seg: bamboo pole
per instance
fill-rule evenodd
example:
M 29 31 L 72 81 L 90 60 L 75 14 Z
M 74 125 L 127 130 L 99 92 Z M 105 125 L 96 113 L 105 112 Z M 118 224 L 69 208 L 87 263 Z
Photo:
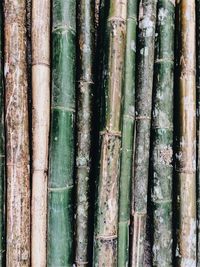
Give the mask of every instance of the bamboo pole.
M 5 87 L 6 91 L 5 95 L 6 125 L 6 147 L 7 195 L 7 257 L 6 264 L 10 267 L 21 267 L 30 266 L 30 181 L 29 146 L 28 124 L 27 91 L 28 87 L 27 76 L 26 51 L 26 30 L 25 26 L 26 12 L 26 1 L 19 1 L 5 0 L 4 5 L 4 18 L 5 22 L 4 31 L 5 36 L 4 45 L 4 52 L 5 62 L 4 66 L 5 80 Z
M 74 163 L 74 151 L 75 147 L 74 138 L 75 100 L 75 76 L 76 44 L 76 2 L 72 0 L 69 1 L 53 0 L 52 5 L 52 48 L 52 90 L 51 123 L 49 170 L 48 195 L 48 251 L 47 258 L 48 266 L 73 266 L 73 197 L 74 187 L 73 179 Z
M 197 37 L 196 35 L 197 45 L 197 60 L 196 69 L 197 73 L 196 78 L 197 98 L 197 223 L 198 221 L 197 227 L 198 225 L 197 232 L 197 267 L 199 267 L 200 265 L 200 18 L 199 13 L 200 15 L 200 0 L 196 0 L 196 31 Z
M 89 0 L 79 0 L 78 3 L 78 45 L 78 52 L 79 58 L 78 63 L 80 67 L 78 74 L 78 78 L 77 107 L 78 111 L 77 116 L 77 144 L 76 167 L 76 182 L 77 186 L 76 199 L 77 206 L 76 213 L 76 266 L 88 266 L 89 262 L 88 252 L 89 230 L 89 184 L 91 161 L 92 115 L 93 93 L 94 95 L 93 76 L 94 42 L 94 4 Z
M 119 197 L 119 213 L 118 236 L 118 267 L 125 266 L 129 266 L 129 228 L 130 224 L 131 200 L 131 182 L 132 172 L 133 150 L 134 135 L 135 113 L 135 71 L 136 49 L 136 37 L 137 15 L 137 7 L 138 9 L 137 1 L 133 0 L 128 0 L 127 11 L 127 28 L 126 47 L 124 73 L 124 94 L 123 104 L 122 131 L 122 148 L 121 163 Z
M 118 208 L 118 193 L 119 171 L 121 140 L 121 129 L 120 125 L 121 113 L 121 101 L 122 89 L 123 67 L 126 30 L 126 20 L 127 0 L 108 1 L 105 6 L 109 7 L 109 15 L 107 19 L 106 31 L 100 34 L 104 34 L 104 62 L 102 91 L 104 92 L 103 100 L 101 109 L 102 123 L 101 130 L 100 167 L 96 216 L 96 224 L 94 242 L 94 266 L 116 266 L 117 262 L 117 242 Z
M 138 72 L 136 96 L 136 140 L 135 149 L 134 172 L 132 204 L 132 222 L 133 232 L 131 261 L 132 267 L 144 267 L 145 262 L 146 231 L 147 207 L 148 180 L 149 170 L 150 131 L 151 120 L 152 98 L 153 77 L 154 55 L 155 26 L 156 22 L 156 10 L 157 0 L 141 0 L 139 8 L 139 22 L 138 45 Z
M 31 238 L 32 244 L 31 262 L 33 267 L 46 267 L 46 230 L 47 219 L 46 221 L 47 213 L 47 182 L 48 148 L 49 125 L 50 95 L 50 37 L 50 1 L 46 0 L 42 1 L 38 0 L 33 0 L 32 3 L 32 100 L 33 104 L 32 117 L 32 148 L 33 152 L 32 169 L 32 234 Z
M 180 138 L 179 149 L 177 156 L 178 164 L 177 169 L 179 181 L 179 193 L 177 197 L 179 206 L 179 224 L 178 235 L 177 256 L 177 266 L 185 267 L 188 266 L 196 266 L 196 74 L 195 76 L 196 68 L 195 33 L 195 0 L 182 0 L 180 3 L 180 18 L 181 34 L 180 43 L 181 47 L 179 87 L 179 97 L 180 101 L 179 110 L 179 119 L 180 125 L 179 140 Z
M 172 163 L 173 149 L 173 82 L 174 60 L 174 27 L 175 5 L 171 0 L 158 0 L 158 7 L 157 27 L 156 31 L 157 35 L 155 61 L 155 68 L 153 100 L 152 133 L 152 191 L 151 198 L 153 206 L 154 231 L 153 236 L 153 266 L 159 266 L 168 267 L 173 266 L 172 260 L 172 238 L 172 189 L 173 167 Z
M 3 72 L 3 21 L 3 6 L 1 2 L 0 5 L 0 265 L 1 267 L 5 266 L 5 131 L 4 112 L 4 93 Z

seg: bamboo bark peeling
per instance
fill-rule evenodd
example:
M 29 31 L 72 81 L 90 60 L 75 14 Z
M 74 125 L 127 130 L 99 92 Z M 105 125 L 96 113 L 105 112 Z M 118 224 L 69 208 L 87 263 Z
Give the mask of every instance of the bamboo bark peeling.
M 118 237 L 118 266 L 128 266 L 129 258 L 129 227 L 130 223 L 131 201 L 130 202 L 132 168 L 133 152 L 134 133 L 135 105 L 135 70 L 136 48 L 136 37 L 137 15 L 137 10 L 138 8 L 137 1 L 133 0 L 128 0 L 127 11 L 127 26 L 126 49 L 125 57 L 124 76 L 124 94 L 123 107 L 122 130 L 122 144 L 121 167 L 120 175 L 119 208 L 119 214 Z
M 7 156 L 6 160 L 7 182 L 7 246 L 6 265 L 12 267 L 26 267 L 30 266 L 30 175 L 29 152 L 28 116 L 28 105 L 27 94 L 28 86 L 27 77 L 26 50 L 26 30 L 25 26 L 26 20 L 26 1 L 20 0 L 6 0 L 4 3 L 4 32 L 5 36 L 4 45 L 4 57 L 5 63 L 4 67 L 5 83 L 5 108 L 6 112 L 5 116 L 6 128 L 6 152 Z
M 136 95 L 136 140 L 135 149 L 134 172 L 134 189 L 132 198 L 132 223 L 133 230 L 131 262 L 132 267 L 141 267 L 145 265 L 146 228 L 147 208 L 147 200 L 149 165 L 150 135 L 151 117 L 152 99 L 153 77 L 154 55 L 155 23 L 156 25 L 156 10 L 157 0 L 141 0 L 139 8 L 139 16 L 138 55 L 138 77 Z
M 89 223 L 88 219 L 89 213 L 89 183 L 91 159 L 91 143 L 92 113 L 93 87 L 93 75 L 94 67 L 93 69 L 94 49 L 94 25 L 95 19 L 94 15 L 95 7 L 91 0 L 80 0 L 78 3 L 78 36 L 79 44 L 78 42 L 79 60 L 78 58 L 80 69 L 78 75 L 78 101 L 77 105 L 78 109 L 77 120 L 77 145 L 76 168 L 76 179 L 77 189 L 76 198 L 77 202 L 76 219 L 76 266 L 88 266 L 89 262 L 88 253 L 88 245 Z
M 51 118 L 50 154 L 49 161 L 48 203 L 48 244 L 47 265 L 52 267 L 57 266 L 73 266 L 73 195 L 74 189 L 73 176 L 75 160 L 74 159 L 74 152 L 75 148 L 74 139 L 75 100 L 75 78 L 76 48 L 76 1 L 72 0 L 53 0 L 52 5 L 52 48 L 52 95 Z
M 161 266 L 165 267 L 173 266 L 172 261 L 172 196 L 172 185 L 173 167 L 172 163 L 173 139 L 173 81 L 174 59 L 174 28 L 175 6 L 170 0 L 158 0 L 157 9 L 158 7 L 157 27 L 156 32 L 157 34 L 155 62 L 155 74 L 154 79 L 155 88 L 153 100 L 152 135 L 152 192 L 151 196 L 153 207 L 154 228 L 153 257 L 153 266 Z
M 126 28 L 126 21 L 127 1 L 111 0 L 109 3 L 109 15 L 107 19 L 107 25 L 106 30 L 104 33 L 104 61 L 103 79 L 102 90 L 104 93 L 104 100 L 102 103 L 101 112 L 102 119 L 101 142 L 100 155 L 101 153 L 98 190 L 98 194 L 96 220 L 96 225 L 94 241 L 94 253 L 93 266 L 105 266 L 114 267 L 117 263 L 117 236 L 118 214 L 118 191 L 119 169 L 120 158 L 121 138 L 120 119 L 121 121 L 121 98 L 122 90 L 123 68 L 123 63 L 125 46 Z
M 4 110 L 4 93 L 3 72 L 3 21 L 3 6 L 1 2 L 0 5 L 0 265 L 1 267 L 5 266 L 5 129 Z
M 46 267 L 46 239 L 47 191 L 48 144 L 49 128 L 50 90 L 50 46 L 49 48 L 50 40 L 50 0 L 33 0 L 32 3 L 32 101 L 33 105 L 32 114 L 32 148 L 33 152 L 32 169 L 32 233 L 31 240 L 32 244 L 31 257 L 32 267 Z
M 179 85 L 179 100 L 180 98 L 179 113 L 180 129 L 179 136 L 180 140 L 179 149 L 177 156 L 178 165 L 177 170 L 179 181 L 179 193 L 177 197 L 177 201 L 179 204 L 179 224 L 178 235 L 177 258 L 177 266 L 185 267 L 189 266 L 193 267 L 196 266 L 196 77 L 195 73 L 196 69 L 195 32 L 195 0 L 182 0 L 180 3 L 180 16 L 181 36 L 180 40 L 181 44 L 180 70 Z

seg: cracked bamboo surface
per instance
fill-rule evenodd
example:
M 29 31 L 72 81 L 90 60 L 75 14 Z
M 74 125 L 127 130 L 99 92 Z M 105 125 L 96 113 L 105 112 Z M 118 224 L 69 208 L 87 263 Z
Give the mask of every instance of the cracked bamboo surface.
M 16 0 L 6 0 L 4 3 L 4 32 L 5 36 L 4 47 L 4 56 L 5 62 L 4 66 L 6 95 L 5 93 L 5 108 L 6 112 L 5 116 L 6 128 L 6 152 L 7 156 L 6 160 L 7 182 L 7 241 L 6 264 L 10 267 L 26 267 L 30 266 L 30 175 L 29 152 L 28 116 L 28 107 L 27 92 L 28 88 L 27 75 L 26 50 L 26 30 L 25 26 L 26 16 L 26 1 Z
M 180 124 L 179 135 L 179 150 L 176 156 L 177 158 L 177 172 L 179 180 L 179 190 L 177 198 L 179 209 L 178 243 L 176 248 L 177 266 L 185 267 L 189 266 L 193 267 L 196 266 L 196 74 L 196 65 L 195 32 L 195 0 L 182 0 L 180 3 L 180 27 L 181 31 L 180 46 L 181 46 L 180 63 L 179 92 L 179 97 L 180 101 L 179 106 L 179 120 Z
M 104 65 L 102 80 L 104 81 L 102 85 L 102 90 L 104 94 L 102 98 L 101 109 L 101 121 L 102 121 L 100 137 L 101 141 L 100 150 L 100 165 L 98 187 L 98 193 L 94 242 L 94 253 L 93 266 L 105 266 L 114 267 L 117 263 L 117 242 L 118 208 L 118 194 L 119 172 L 121 141 L 121 129 L 120 125 L 121 115 L 121 104 L 124 54 L 126 31 L 126 22 L 127 2 L 126 0 L 120 1 L 119 0 L 115 1 L 111 0 L 106 7 L 109 8 L 109 16 L 106 18 L 107 22 L 105 31 L 100 34 L 104 34 Z
M 33 267 L 46 267 L 46 243 L 47 219 L 46 221 L 47 213 L 47 179 L 48 157 L 48 146 L 49 128 L 50 94 L 50 24 L 50 1 L 46 0 L 42 1 L 38 0 L 33 0 L 32 3 L 32 151 L 33 155 L 32 164 L 32 228 L 31 243 L 32 247 L 31 254 L 31 262 Z

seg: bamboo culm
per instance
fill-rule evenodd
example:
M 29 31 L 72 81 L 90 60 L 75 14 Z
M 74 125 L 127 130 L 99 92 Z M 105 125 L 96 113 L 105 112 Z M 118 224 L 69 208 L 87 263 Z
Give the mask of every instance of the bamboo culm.
M 153 78 L 154 56 L 155 24 L 156 26 L 156 10 L 157 0 L 141 0 L 139 7 L 139 21 L 138 44 L 138 72 L 136 96 L 136 133 L 134 167 L 134 172 L 132 200 L 132 227 L 133 231 L 132 244 L 132 250 L 131 261 L 132 267 L 142 267 L 145 265 L 146 247 L 147 247 L 146 236 L 147 200 L 148 184 L 149 166 L 150 134 L 151 118 L 152 100 Z
M 6 154 L 7 190 L 7 228 L 6 265 L 12 267 L 21 267 L 30 266 L 30 170 L 29 147 L 28 118 L 28 103 L 27 94 L 28 88 L 26 54 L 26 1 L 16 1 L 6 0 L 4 3 L 4 34 L 5 38 L 4 43 L 4 58 L 5 62 L 4 66 L 5 82 L 5 105 L 6 141 Z
M 122 131 L 122 141 L 121 164 L 120 176 L 119 193 L 119 208 L 118 241 L 118 267 L 124 266 L 128 266 L 129 258 L 129 229 L 130 223 L 131 201 L 130 202 L 131 194 L 131 182 L 132 172 L 133 150 L 134 134 L 135 112 L 135 71 L 136 49 L 136 37 L 137 15 L 137 10 L 138 8 L 137 1 L 133 0 L 128 0 L 127 9 L 127 30 L 126 45 L 125 60 L 124 73 L 123 104 Z
M 50 95 L 50 18 L 50 0 L 46 0 L 42 1 L 38 0 L 33 0 L 32 3 L 32 224 L 31 247 L 31 263 L 33 267 L 46 267 L 46 243 L 47 221 L 47 180 L 48 158 L 49 127 Z
M 73 255 L 73 226 L 74 222 L 73 217 L 73 202 L 74 184 L 73 180 L 75 159 L 74 156 L 75 145 L 74 140 L 75 106 L 75 78 L 76 48 L 76 1 L 71 0 L 67 1 L 53 0 L 52 5 L 53 14 L 52 21 L 52 78 L 51 124 L 49 160 L 48 204 L 48 229 L 47 252 L 48 266 L 72 266 L 74 262 Z
M 4 93 L 3 72 L 3 21 L 3 7 L 1 2 L 0 5 L 0 265 L 1 267 L 5 266 L 5 132 L 4 113 Z
M 157 36 L 156 40 L 155 69 L 153 99 L 152 126 L 152 179 L 152 188 L 151 197 L 153 208 L 154 235 L 153 238 L 153 266 L 161 266 L 166 267 L 173 266 L 172 259 L 172 237 L 172 188 L 173 166 L 172 162 L 173 150 L 173 82 L 174 60 L 174 27 L 175 7 L 171 0 L 158 0 L 157 11 L 158 12 L 156 32 Z
M 77 141 L 76 164 L 76 202 L 77 206 L 76 211 L 76 266 L 88 266 L 89 262 L 88 254 L 89 222 L 89 185 L 91 158 L 92 109 L 93 95 L 93 78 L 94 40 L 94 25 L 95 19 L 94 15 L 95 7 L 93 3 L 89 0 L 80 0 L 78 3 L 78 53 L 79 57 L 78 60 L 80 68 L 77 76 L 78 80 L 77 101 Z
M 197 74 L 196 78 L 197 98 L 197 221 L 198 225 L 197 232 L 197 241 L 198 239 L 197 248 L 197 267 L 200 267 L 200 16 L 199 18 L 200 10 L 200 0 L 196 0 L 196 26 L 197 32 L 196 30 L 197 38 L 196 36 L 197 42 L 197 61 L 196 68 Z
M 179 149 L 176 155 L 177 162 L 176 163 L 176 170 L 178 175 L 179 185 L 179 191 L 177 197 L 177 201 L 179 210 L 178 241 L 176 251 L 177 266 L 185 267 L 189 266 L 193 267 L 196 266 L 196 76 L 195 74 L 196 70 L 195 27 L 195 1 L 182 0 L 179 7 L 180 15 L 180 27 L 181 31 L 180 46 L 180 65 L 179 88 L 179 97 L 180 101 L 179 106 Z
M 112 0 L 107 3 L 104 2 L 104 8 L 109 8 L 109 13 L 108 17 L 105 17 L 107 23 L 105 31 L 100 33 L 104 35 L 104 56 L 103 54 L 104 61 L 102 73 L 102 90 L 104 94 L 102 98 L 101 109 L 101 128 L 100 137 L 101 141 L 100 150 L 100 163 L 98 187 L 98 194 L 96 214 L 95 234 L 94 239 L 94 251 L 93 266 L 116 266 L 117 262 L 117 242 L 118 208 L 118 192 L 120 164 L 121 134 L 121 102 L 122 92 L 123 66 L 126 35 L 126 20 L 127 2 L 126 0 L 120 1 L 119 0 L 115 1 Z

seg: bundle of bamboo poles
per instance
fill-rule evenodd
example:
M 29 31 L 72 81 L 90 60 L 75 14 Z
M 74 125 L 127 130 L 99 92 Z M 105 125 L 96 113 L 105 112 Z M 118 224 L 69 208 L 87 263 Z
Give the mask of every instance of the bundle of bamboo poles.
M 0 267 L 58 267 L 62 266 L 91 267 L 200 267 L 200 121 L 200 1 L 190 0 L 67 0 L 2 0 L 0 4 Z

